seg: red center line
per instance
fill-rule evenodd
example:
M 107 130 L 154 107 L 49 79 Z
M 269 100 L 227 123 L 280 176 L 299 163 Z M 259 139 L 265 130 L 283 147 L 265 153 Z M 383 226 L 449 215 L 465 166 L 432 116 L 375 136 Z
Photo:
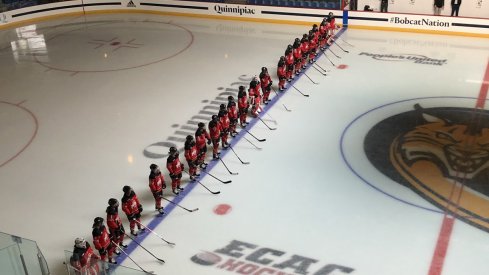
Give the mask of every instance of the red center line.
M 436 246 L 431 263 L 428 275 L 441 275 L 449 244 L 450 239 L 454 224 L 455 219 L 446 213 L 445 213 L 439 234 Z M 486 68 L 480 91 L 477 100 L 475 108 L 480 109 L 484 108 L 487 97 L 488 90 L 489 86 L 489 63 L 488 61 Z M 459 193 L 457 204 L 460 199 L 461 195 Z M 458 191 L 461 193 L 462 189 Z M 456 183 L 454 187 L 456 189 Z M 461 187 L 463 189 L 463 183 Z M 456 209 L 453 210 L 456 212 Z

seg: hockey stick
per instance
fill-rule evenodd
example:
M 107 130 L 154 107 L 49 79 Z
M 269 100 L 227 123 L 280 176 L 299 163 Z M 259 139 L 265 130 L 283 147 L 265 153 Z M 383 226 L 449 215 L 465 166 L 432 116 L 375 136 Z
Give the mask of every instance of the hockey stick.
M 267 112 L 266 115 L 270 117 L 271 121 L 275 124 L 277 124 L 277 121 L 271 116 L 269 112 Z
M 147 229 L 152 233 L 158 237 L 169 245 L 175 245 L 175 243 L 170 242 L 166 240 L 160 235 L 144 225 L 137 220 L 134 220 L 136 223 L 142 226 L 146 229 Z
M 238 175 L 238 172 L 233 172 L 229 170 L 229 169 L 222 159 L 219 157 L 219 159 L 223 164 L 227 171 L 232 175 Z M 230 145 L 229 147 L 232 149 Z M 233 151 L 234 153 L 234 150 Z
M 285 104 L 282 104 L 287 111 L 290 112 L 291 110 L 287 108 Z M 279 96 L 276 90 L 272 87 L 272 89 L 276 95 L 277 96 Z
M 347 53 L 349 53 L 349 51 L 344 49 L 337 43 L 335 42 L 337 41 L 333 41 L 340 49 Z
M 123 233 L 139 246 L 142 248 L 156 259 L 161 262 L 164 263 L 166 262 L 163 259 L 156 257 L 153 253 L 148 250 L 133 238 L 129 235 L 127 233 Z
M 355 46 L 351 44 L 346 41 L 340 37 L 338 38 L 342 40 L 342 42 L 343 42 L 353 47 Z
M 312 67 L 319 72 L 324 76 L 328 76 L 327 75 L 325 72 L 321 71 L 313 65 Z
M 309 94 L 305 94 L 300 91 L 300 90 L 295 87 L 296 86 L 291 85 L 294 89 L 304 96 L 307 97 L 311 96 Z
M 230 180 L 224 181 L 216 177 L 210 173 L 206 171 L 202 170 L 200 171 L 203 172 L 206 174 L 207 174 L 217 180 L 224 184 L 228 184 L 232 182 L 232 180 Z
M 318 85 L 319 83 L 314 81 L 314 80 L 309 77 L 304 71 L 303 73 L 313 84 Z
M 325 56 L 330 62 L 335 68 L 336 66 L 327 55 L 325 51 L 323 50 L 322 50 Z
M 257 118 L 270 130 L 276 130 L 277 128 L 270 127 L 268 124 L 266 124 L 264 120 L 260 117 Z
M 315 64 L 314 62 L 315 65 L 319 67 L 319 68 L 325 72 L 330 72 L 330 70 L 325 69 L 316 62 Z
M 331 49 L 331 47 L 328 48 L 333 55 L 340 59 L 341 59 L 341 57 L 334 53 Z
M 251 163 L 249 162 L 245 162 L 241 160 L 241 159 L 237 154 L 234 149 L 230 146 L 229 146 L 232 151 L 235 155 L 240 161 L 242 164 L 246 164 L 246 165 Z
M 152 271 L 147 271 L 145 270 L 138 264 L 124 251 L 120 248 L 120 246 L 115 243 L 116 242 L 111 241 L 115 246 L 119 248 L 119 250 L 123 252 L 129 259 L 145 273 L 148 274 L 156 274 Z
M 211 193 L 217 195 L 215 194 L 220 194 L 220 191 L 215 191 L 217 192 L 212 191 L 208 188 L 200 181 L 196 179 L 194 180 L 197 182 L 207 190 Z M 183 170 L 185 173 L 189 174 L 187 171 Z
M 262 150 L 262 148 L 257 146 L 244 136 L 243 137 L 244 139 L 252 145 L 258 150 Z M 285 105 L 284 106 L 285 108 Z
M 250 132 L 246 129 L 244 129 L 245 131 L 257 140 L 257 141 L 262 142 L 266 141 L 266 139 L 260 139 L 255 136 Z
M 199 208 L 191 209 L 186 208 L 177 203 L 174 202 L 170 200 L 165 198 L 162 196 L 161 198 L 168 202 L 177 206 L 189 212 L 194 212 L 199 210 Z

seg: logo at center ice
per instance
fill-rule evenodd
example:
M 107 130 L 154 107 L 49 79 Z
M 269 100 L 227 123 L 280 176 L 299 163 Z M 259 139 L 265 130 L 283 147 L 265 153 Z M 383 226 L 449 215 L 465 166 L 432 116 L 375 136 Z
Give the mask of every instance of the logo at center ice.
M 335 264 L 318 265 L 318 260 L 298 255 L 291 254 L 278 250 L 236 240 L 233 240 L 223 248 L 217 249 L 213 252 L 204 251 L 191 257 L 191 261 L 202 266 L 213 266 L 218 269 L 240 274 L 260 275 L 271 274 L 280 275 L 305 274 L 316 275 L 341 274 L 349 274 L 355 270 L 352 268 Z
M 433 204 L 472 225 L 489 232 L 489 111 L 455 107 L 422 108 L 419 104 L 415 104 L 413 109 L 384 119 L 372 127 L 368 132 L 363 142 L 366 156 L 372 165 L 378 170 L 396 182 L 408 187 Z
M 378 54 L 372 53 L 362 52 L 358 55 L 362 56 L 366 56 L 371 57 L 376 60 L 383 61 L 403 61 L 412 62 L 416 64 L 434 65 L 441 66 L 447 63 L 447 59 L 437 59 L 426 57 L 428 56 L 413 54 Z

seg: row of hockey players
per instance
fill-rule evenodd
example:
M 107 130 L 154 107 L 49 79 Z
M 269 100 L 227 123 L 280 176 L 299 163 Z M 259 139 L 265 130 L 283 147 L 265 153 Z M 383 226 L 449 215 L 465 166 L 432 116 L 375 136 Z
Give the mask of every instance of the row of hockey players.
M 207 131 L 204 123 L 200 122 L 194 136 L 187 135 L 184 147 L 185 151 L 184 155 L 189 167 L 188 173 L 192 182 L 199 176 L 198 168 L 205 169 L 209 163 L 206 163 L 207 146 L 212 144 L 213 160 L 218 160 L 220 155 L 219 148 L 221 142 L 223 150 L 229 147 L 228 139 L 237 135 L 236 127 L 238 123 L 244 128 L 248 124 L 247 117 L 249 113 L 254 118 L 262 111 L 261 104 L 268 104 L 273 82 L 266 67 L 262 67 L 259 77 L 252 77 L 247 94 L 244 86 L 239 87 L 237 103 L 233 97 L 229 95 L 227 105 L 221 104 L 218 114 L 211 117 Z M 120 255 L 119 249 L 128 248 L 123 243 L 125 230 L 118 212 L 119 203 L 117 199 L 110 198 L 106 210 L 106 219 L 108 230 L 102 217 L 95 217 L 92 228 L 93 244 L 99 253 L 100 257 L 96 255 L 87 241 L 82 238 L 75 239 L 74 251 L 71 260 L 71 265 L 80 271 L 84 270 L 89 274 L 98 274 L 98 260 L 107 261 L 114 264 L 113 254 Z M 319 29 L 315 23 L 307 36 L 305 33 L 302 40 L 296 39 L 293 46 L 289 45 L 285 53 L 280 59 L 277 70 L 280 91 L 285 90 L 285 80 L 291 81 L 294 74 L 299 74 L 305 67 L 306 62 L 314 62 L 318 49 L 324 50 L 334 35 L 335 22 L 331 12 L 321 23 Z M 140 220 L 143 207 L 133 189 L 129 186 L 123 186 L 122 209 L 128 218 L 131 235 L 137 236 L 136 227 L 141 231 L 145 230 Z M 180 162 L 178 149 L 171 146 L 166 165 L 171 181 L 172 192 L 177 196 L 182 189 L 181 180 L 185 165 Z M 158 165 L 150 164 L 149 187 L 155 200 L 155 208 L 161 215 L 165 214 L 162 205 L 163 191 L 167 186 L 163 175 Z
M 302 39 L 296 38 L 293 45 L 288 45 L 284 56 L 281 56 L 277 67 L 277 75 L 279 79 L 278 88 L 280 92 L 285 90 L 286 81 L 291 82 L 295 75 L 298 75 L 306 66 L 307 62 L 312 63 L 314 62 L 319 50 L 324 51 L 327 45 L 331 45 L 336 27 L 335 23 L 335 19 L 332 12 L 330 12 L 327 17 L 321 21 L 319 28 L 315 23 L 309 33 L 303 35 Z

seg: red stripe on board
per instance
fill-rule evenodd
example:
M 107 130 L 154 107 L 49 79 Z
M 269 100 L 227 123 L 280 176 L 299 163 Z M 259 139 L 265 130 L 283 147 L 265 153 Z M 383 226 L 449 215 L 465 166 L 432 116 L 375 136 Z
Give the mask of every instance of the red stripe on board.
M 428 275 L 440 275 L 442 272 L 444 262 L 448 248 L 450 238 L 454 223 L 454 218 L 445 215 L 443 221 L 441 229 L 438 238 L 437 244 L 433 256 L 429 272 Z
M 476 108 L 484 108 L 485 103 L 487 96 L 489 85 L 489 62 L 488 62 L 485 73 L 482 83 L 480 91 L 477 102 Z

